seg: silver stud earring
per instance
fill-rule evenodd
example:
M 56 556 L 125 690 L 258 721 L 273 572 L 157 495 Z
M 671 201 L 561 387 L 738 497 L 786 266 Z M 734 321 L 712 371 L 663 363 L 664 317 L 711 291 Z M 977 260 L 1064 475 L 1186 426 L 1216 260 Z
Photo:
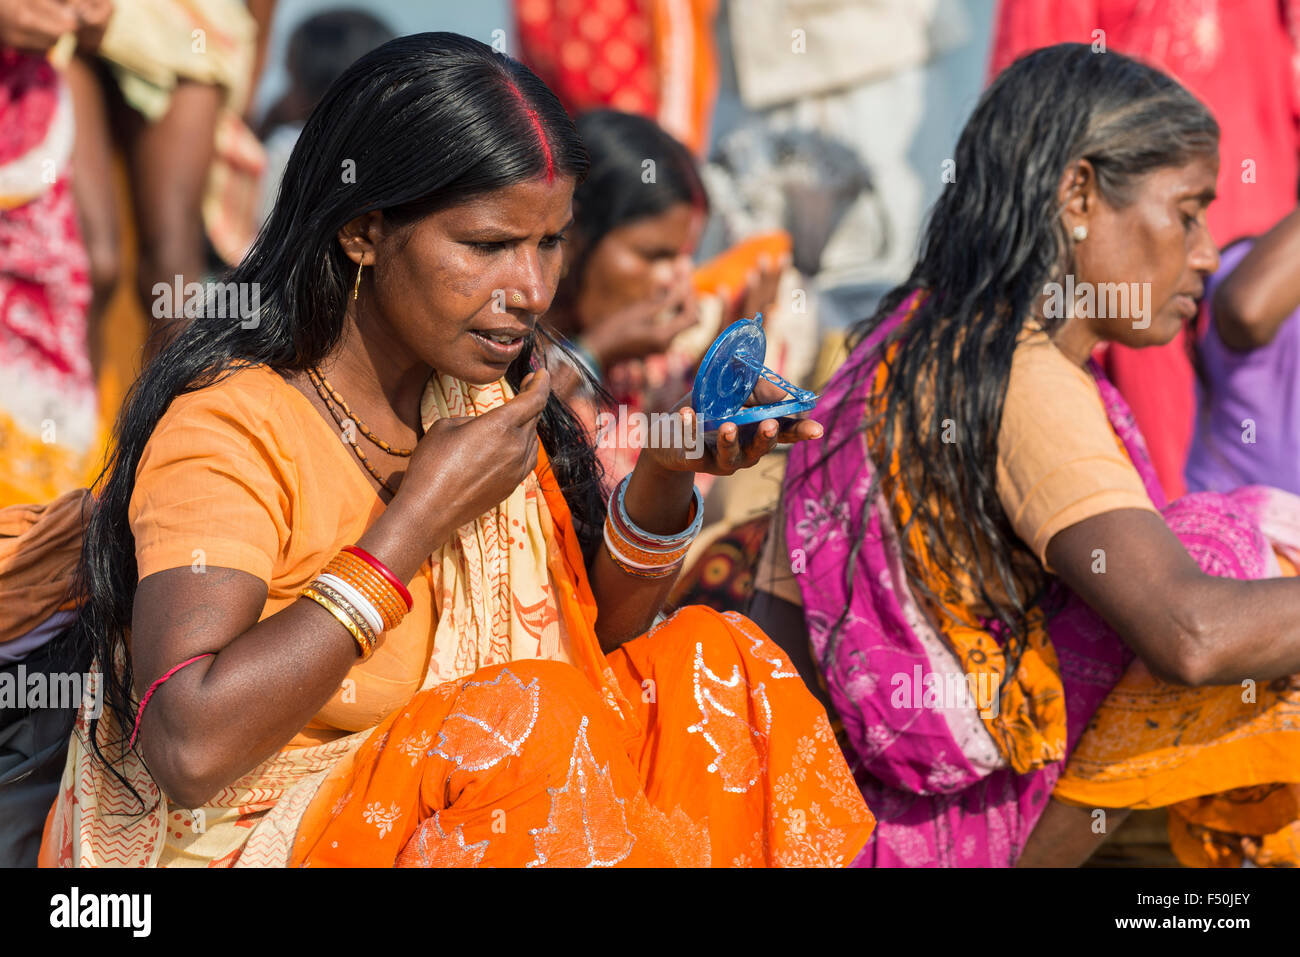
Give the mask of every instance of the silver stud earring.
M 1073 239 L 1077 242 L 1082 242 L 1088 237 L 1088 231 L 1085 225 L 1080 224 L 1073 227 L 1072 233 Z

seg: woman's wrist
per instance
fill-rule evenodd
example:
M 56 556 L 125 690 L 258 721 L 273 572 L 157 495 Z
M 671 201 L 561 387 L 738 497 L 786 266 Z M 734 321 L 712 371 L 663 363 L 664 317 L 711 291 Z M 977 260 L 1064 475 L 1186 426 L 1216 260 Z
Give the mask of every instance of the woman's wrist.
M 629 479 L 624 499 L 626 511 L 630 520 L 642 529 L 657 535 L 669 535 L 684 531 L 692 520 L 691 509 L 694 485 L 694 472 L 665 469 L 643 450 Z
M 388 508 L 372 523 L 356 544 L 381 560 L 405 584 L 409 584 L 431 554 L 449 539 L 454 528 L 445 527 L 445 511 L 426 506 L 424 493 L 412 489 L 408 498 L 400 487 Z

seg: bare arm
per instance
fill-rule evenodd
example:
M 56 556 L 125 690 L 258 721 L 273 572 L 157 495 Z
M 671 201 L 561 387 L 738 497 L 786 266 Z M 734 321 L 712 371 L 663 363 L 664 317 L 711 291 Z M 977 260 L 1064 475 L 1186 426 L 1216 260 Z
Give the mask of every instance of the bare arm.
M 1063 581 L 1106 620 L 1158 678 L 1193 686 L 1237 683 L 1244 679 L 1266 681 L 1300 672 L 1300 579 L 1245 581 L 1205 575 L 1158 514 L 1137 509 L 1119 509 L 1085 520 L 1056 533 L 1047 546 L 1047 559 Z M 1105 571 L 1093 573 L 1097 548 L 1104 552 Z
M 626 498 L 627 514 L 636 525 L 652 533 L 666 535 L 686 529 L 690 515 L 691 492 L 695 471 L 726 475 L 754 465 L 780 442 L 804 441 L 821 437 L 822 427 L 808 420 L 795 422 L 770 419 L 758 423 L 751 436 L 730 423 L 720 428 L 716 450 L 705 448 L 699 458 L 689 458 L 685 449 L 646 449 L 641 452 L 629 483 Z M 592 588 L 599 607 L 597 634 L 606 652 L 647 631 L 661 608 L 675 579 L 646 580 L 627 575 L 614 563 L 603 543 L 590 568 Z M 772 384 L 761 380 L 751 401 L 770 403 L 783 394 Z M 692 433 L 684 429 L 680 434 L 688 436 Z
M 252 102 L 263 75 L 271 30 L 277 0 L 248 0 L 248 8 L 257 26 L 254 57 L 249 88 L 249 105 L 246 111 L 245 121 L 251 123 Z
M 141 721 L 141 742 L 154 777 L 170 798 L 193 808 L 279 750 L 325 705 L 359 658 L 355 641 L 331 614 L 312 600 L 300 598 L 275 615 L 257 622 L 267 598 L 267 585 L 244 571 L 212 567 L 199 574 L 186 567 L 159 572 L 142 580 L 136 593 L 132 640 L 137 696 L 173 665 L 204 652 L 215 654 L 176 673 L 152 696 Z M 431 546 L 422 531 L 427 512 L 409 497 L 400 503 L 396 500 L 357 543 L 380 559 L 405 582 L 414 577 Z M 439 529 L 433 536 L 445 539 L 451 529 Z
M 171 667 L 200 653 L 216 653 L 179 671 L 156 691 L 144 712 L 140 740 L 156 780 L 167 795 L 183 806 L 195 807 L 285 745 L 329 699 L 359 656 L 350 633 L 314 601 L 301 598 L 265 621 L 257 622 L 267 598 L 266 584 L 246 572 L 212 567 L 198 575 L 187 567 L 154 573 L 140 582 L 135 599 L 131 650 L 138 696 Z M 549 376 L 540 371 L 505 405 L 478 417 L 440 420 L 420 440 L 395 497 L 357 543 L 380 560 L 401 580 L 409 583 L 429 555 L 458 527 L 504 500 L 537 464 L 537 422 L 549 393 Z
M 1217 333 L 1226 345 L 1237 351 L 1247 351 L 1267 345 L 1273 340 L 1282 324 L 1300 305 L 1300 208 L 1296 209 L 1263 236 L 1216 289 L 1213 298 L 1213 319 Z

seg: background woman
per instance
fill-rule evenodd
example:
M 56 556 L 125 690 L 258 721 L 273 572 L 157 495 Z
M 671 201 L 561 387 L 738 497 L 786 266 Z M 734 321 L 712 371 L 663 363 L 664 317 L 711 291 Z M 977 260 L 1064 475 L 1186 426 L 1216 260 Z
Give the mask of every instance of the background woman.
M 450 34 L 421 34 L 388 42 L 347 69 L 312 113 L 291 156 L 278 202 L 255 247 L 229 280 L 261 286 L 258 323 L 209 317 L 189 324 L 147 369 L 131 395 L 84 543 L 81 606 L 70 640 L 92 647 L 110 678 L 102 717 L 82 711 L 41 852 L 44 864 L 499 864 L 848 863 L 868 836 L 872 821 L 830 739 L 826 718 L 777 649 L 744 618 L 688 609 L 650 630 L 701 514 L 691 468 L 725 474 L 752 465 L 778 441 L 775 420 L 743 447 L 733 426 L 703 460 L 686 460 L 681 449 L 654 450 L 606 502 L 592 448 L 534 360 L 536 325 L 557 289 L 574 185 L 587 168 L 581 144 L 557 100 L 527 69 L 478 42 Z M 789 441 L 821 434 L 806 422 Z
M 86 254 L 77 219 L 70 168 L 75 122 L 64 69 L 74 47 L 93 48 L 108 12 L 107 6 L 9 0 L 0 3 L 0 383 L 0 506 L 46 502 L 71 489 L 79 489 L 92 479 L 96 463 L 96 404 L 87 320 L 90 291 Z M 41 821 L 55 793 L 75 708 L 29 708 L 0 705 L 0 867 L 33 866 L 39 849 Z M 14 586 L 0 597 L 6 613 L 0 627 L 0 681 L 16 688 L 27 676 L 53 669 L 47 645 L 58 629 L 23 620 L 22 607 L 52 579 L 23 579 L 19 570 Z M 0 550 L 31 527 L 30 517 L 41 505 L 30 509 L 6 508 L 0 521 Z
M 1299 774 L 1294 675 L 1300 668 L 1300 582 L 1276 577 L 1294 573 L 1296 499 L 1280 492 L 1192 496 L 1167 507 L 1133 419 L 1090 355 L 1101 341 L 1140 347 L 1167 342 L 1193 317 L 1206 278 L 1219 263 L 1205 220 L 1218 168 L 1216 123 L 1202 105 L 1166 76 L 1123 56 L 1065 44 L 1027 54 L 994 81 L 962 133 L 955 157 L 960 176 L 937 203 L 920 259 L 907 283 L 892 293 L 820 403 L 828 434 L 819 451 L 793 450 L 771 563 L 755 618 L 773 634 L 799 637 L 786 646 L 837 709 L 863 790 L 881 822 L 865 858 L 879 865 L 1079 864 L 1130 808 L 1170 806 L 1173 847 L 1184 863 L 1275 862 L 1286 858 Z M 1108 284 L 1131 284 L 1128 306 L 1097 309 Z M 1067 281 L 1081 298 L 1063 302 Z
M 1190 490 L 1228 491 L 1243 485 L 1262 484 L 1300 494 L 1300 334 L 1300 210 L 1295 209 L 1261 237 L 1246 237 L 1222 250 L 1220 270 L 1207 282 L 1204 332 L 1197 342 L 1198 402 L 1197 423 L 1185 474 Z
M 738 317 L 769 309 L 790 258 L 746 249 L 730 264 L 731 288 L 702 288 L 692 257 L 708 214 L 708 199 L 690 151 L 650 119 L 608 109 L 582 114 L 576 124 L 590 158 L 592 170 L 574 194 L 574 224 L 562 282 L 546 322 L 574 343 L 576 351 L 618 404 L 629 413 L 665 411 L 690 389 L 698 362 L 718 331 Z M 635 465 L 637 449 L 621 434 L 597 448 L 607 472 L 614 479 L 622 478 Z M 594 430 L 596 411 L 591 395 L 580 396 L 575 410 Z M 562 373 L 555 386 L 562 396 L 576 395 L 580 381 L 577 375 Z

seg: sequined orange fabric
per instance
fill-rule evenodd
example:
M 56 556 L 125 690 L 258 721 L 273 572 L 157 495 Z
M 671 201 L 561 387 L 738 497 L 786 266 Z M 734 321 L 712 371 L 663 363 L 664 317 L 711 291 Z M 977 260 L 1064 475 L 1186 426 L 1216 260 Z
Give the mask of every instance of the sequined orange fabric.
M 551 520 L 548 556 L 574 650 L 574 664 L 534 659 L 498 664 L 423 692 L 378 727 L 360 749 L 340 763 L 321 786 L 298 827 L 291 864 L 299 866 L 611 866 L 848 865 L 865 843 L 875 825 L 837 745 L 825 714 L 781 651 L 746 618 L 699 607 L 688 607 L 606 657 L 595 635 L 595 606 L 566 504 L 542 456 L 537 474 Z

